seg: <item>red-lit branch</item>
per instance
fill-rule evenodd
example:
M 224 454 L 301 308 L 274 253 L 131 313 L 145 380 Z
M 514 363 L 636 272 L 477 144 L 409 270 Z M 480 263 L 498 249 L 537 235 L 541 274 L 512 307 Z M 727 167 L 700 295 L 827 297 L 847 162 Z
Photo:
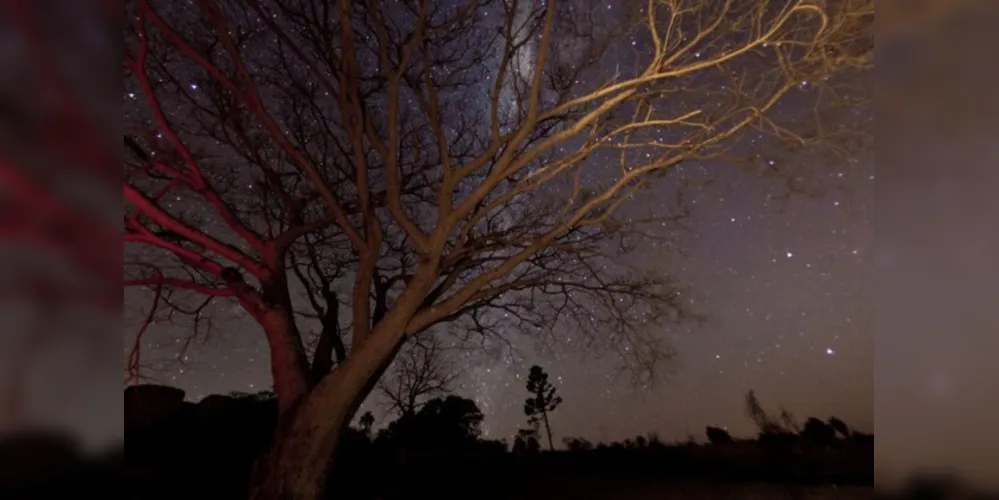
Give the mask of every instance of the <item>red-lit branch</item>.
M 182 181 L 199 194 L 215 208 L 226 224 L 253 248 L 259 251 L 263 248 L 260 236 L 236 216 L 231 208 L 209 184 L 203 175 L 199 166 L 191 153 L 170 124 L 163 110 L 158 98 L 145 70 L 145 64 L 147 38 L 144 31 L 144 20 L 140 19 L 138 25 L 140 40 L 139 55 L 135 58 L 125 55 L 125 64 L 131 70 L 138 81 L 146 97 L 147 104 L 161 130 L 181 157 L 188 168 L 189 174 Z M 144 7 L 146 2 L 141 2 Z
M 134 338 L 132 347 L 129 353 L 126 369 L 128 376 L 127 382 L 137 382 L 139 378 L 141 350 L 142 341 L 148 328 L 153 322 L 155 315 L 161 300 L 163 289 L 163 283 L 156 283 L 154 290 L 155 294 L 151 303 L 150 309 Z M 154 267 L 153 269 L 158 275 L 156 279 L 164 279 L 162 273 L 159 269 Z
M 237 249 L 195 229 L 169 214 L 137 189 L 126 182 L 123 186 L 125 200 L 133 205 L 146 216 L 162 227 L 242 267 L 252 274 L 258 277 L 266 277 L 268 272 L 266 268 Z M 150 243 L 166 248 L 165 243 L 161 239 L 140 234 L 125 236 L 132 239 L 129 241 Z
M 244 68 L 240 73 L 243 77 L 242 88 L 237 85 L 197 51 L 181 36 L 175 31 L 149 6 L 147 1 L 140 0 L 138 25 L 140 37 L 139 55 L 135 58 L 135 64 L 141 66 L 145 55 L 147 38 L 144 34 L 143 22 L 147 16 L 176 48 L 208 73 L 246 106 L 281 149 L 298 167 L 324 200 L 328 208 L 330 216 L 358 249 L 365 248 L 364 239 L 350 222 L 338 198 L 317 168 L 293 145 L 281 130 L 277 123 L 264 107 L 255 86 L 245 71 L 245 63 L 233 43 L 215 6 L 209 2 L 202 2 L 202 6 L 215 28 L 216 34 L 225 45 L 226 50 L 238 68 Z

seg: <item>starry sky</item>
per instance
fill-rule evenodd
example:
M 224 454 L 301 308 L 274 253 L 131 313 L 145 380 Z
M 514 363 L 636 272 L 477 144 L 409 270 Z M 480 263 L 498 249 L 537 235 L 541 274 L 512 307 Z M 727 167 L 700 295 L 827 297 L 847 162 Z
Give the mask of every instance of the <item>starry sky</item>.
M 873 431 L 874 357 L 874 312 L 871 304 L 873 227 L 874 156 L 872 150 L 860 149 L 850 160 L 802 154 L 784 155 L 777 161 L 793 163 L 811 171 L 822 187 L 817 193 L 785 196 L 780 180 L 764 179 L 729 165 L 708 165 L 716 181 L 694 192 L 686 231 L 669 230 L 670 247 L 645 243 L 633 258 L 636 265 L 667 272 L 691 287 L 698 308 L 707 315 L 706 323 L 677 326 L 663 332 L 675 354 L 666 372 L 651 385 L 637 385 L 619 372 L 620 360 L 613 355 L 597 356 L 574 349 L 572 332 L 559 332 L 560 343 L 545 346 L 526 336 L 512 335 L 509 346 L 455 349 L 450 355 L 461 370 L 455 393 L 474 399 L 486 415 L 483 427 L 485 438 L 509 438 L 527 423 L 522 411 L 528 367 L 538 363 L 546 369 L 564 401 L 551 417 L 557 443 L 563 436 L 579 436 L 602 442 L 653 433 L 668 441 L 702 438 L 705 425 L 726 427 L 735 435 L 749 436 L 755 430 L 743 411 L 744 395 L 753 388 L 767 410 L 787 409 L 800 418 L 837 416 L 859 430 Z M 189 345 L 177 359 L 188 332 L 167 324 L 154 325 L 146 334 L 143 357 L 153 381 L 182 387 L 193 401 L 212 393 L 262 391 L 271 387 L 264 333 L 235 307 L 217 309 L 212 337 Z M 141 315 L 143 292 L 127 292 L 126 341 Z M 655 211 L 666 201 L 653 190 L 640 194 L 628 210 Z M 126 112 L 138 97 L 126 88 Z M 780 112 L 794 115 L 801 110 L 793 102 Z M 371 408 L 381 418 L 376 400 L 369 400 L 361 409 Z M 874 118 L 860 113 L 850 118 L 868 122 Z

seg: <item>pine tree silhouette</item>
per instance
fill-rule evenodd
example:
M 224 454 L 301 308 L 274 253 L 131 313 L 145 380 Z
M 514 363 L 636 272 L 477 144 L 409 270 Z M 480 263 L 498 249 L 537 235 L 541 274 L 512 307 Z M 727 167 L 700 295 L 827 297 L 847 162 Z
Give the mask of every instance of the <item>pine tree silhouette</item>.
M 543 423 L 547 434 L 550 450 L 554 450 L 553 439 L 548 416 L 562 401 L 561 397 L 556 395 L 556 389 L 548 380 L 548 375 L 540 366 L 534 365 L 530 370 L 526 386 L 531 395 L 525 402 L 524 411 L 528 418 L 528 422 L 533 425 Z

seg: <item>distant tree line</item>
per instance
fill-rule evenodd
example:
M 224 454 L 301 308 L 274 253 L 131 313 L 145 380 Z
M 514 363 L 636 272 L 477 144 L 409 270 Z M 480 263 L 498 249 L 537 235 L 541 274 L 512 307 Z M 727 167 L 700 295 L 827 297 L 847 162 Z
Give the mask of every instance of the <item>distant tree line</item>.
M 339 482 L 337 491 L 345 494 L 348 483 L 362 489 L 374 487 L 358 481 L 370 470 L 392 466 L 414 471 L 442 462 L 455 471 L 485 462 L 492 469 L 528 467 L 536 471 L 562 467 L 579 470 L 632 467 L 650 471 L 670 470 L 670 474 L 707 474 L 711 477 L 778 478 L 807 461 L 807 477 L 823 477 L 827 468 L 841 482 L 873 480 L 872 466 L 873 436 L 851 431 L 843 420 L 810 418 L 801 426 L 786 409 L 775 419 L 766 412 L 752 391 L 746 397 L 746 413 L 761 429 L 756 439 L 736 440 L 722 427 L 706 427 L 707 445 L 698 445 L 692 437 L 685 443 L 664 443 L 655 433 L 608 443 L 595 443 L 581 437 L 565 437 L 560 440 L 566 450 L 554 453 L 554 439 L 549 416 L 563 401 L 543 368 L 532 366 L 525 385 L 529 395 L 523 407 L 530 427 L 519 430 L 511 441 L 482 439 L 483 412 L 473 400 L 443 391 L 433 377 L 453 380 L 447 370 L 432 369 L 433 374 L 421 373 L 417 367 L 442 367 L 421 357 L 428 353 L 425 346 L 414 352 L 418 363 L 401 363 L 389 377 L 393 394 L 404 397 L 389 398 L 384 415 L 389 420 L 376 431 L 376 416 L 370 411 L 361 415 L 347 431 L 340 460 L 335 460 L 330 481 Z M 164 487 L 155 476 L 184 477 L 200 494 L 233 497 L 233 484 L 247 485 L 254 462 L 266 449 L 277 424 L 277 401 L 272 393 L 212 395 L 196 403 L 184 402 L 184 392 L 167 386 L 132 386 L 125 390 L 126 461 L 133 470 L 133 486 L 148 487 L 158 484 L 176 498 L 187 496 L 190 490 L 171 490 L 181 484 Z M 542 453 L 541 431 L 543 426 L 549 452 Z M 779 452 L 760 462 L 759 454 Z M 417 381 L 427 392 L 405 381 Z

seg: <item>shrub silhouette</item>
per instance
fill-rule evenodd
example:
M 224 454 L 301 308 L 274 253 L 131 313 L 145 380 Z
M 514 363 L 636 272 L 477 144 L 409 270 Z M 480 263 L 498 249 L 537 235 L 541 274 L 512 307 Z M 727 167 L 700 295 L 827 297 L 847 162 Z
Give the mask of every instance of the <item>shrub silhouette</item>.
M 573 437 L 563 437 L 563 443 L 569 451 L 588 451 L 594 449 L 593 443 L 583 438 Z
M 815 417 L 811 417 L 806 422 L 803 430 L 800 435 L 805 442 L 816 445 L 827 445 L 832 443 L 836 438 L 836 430 L 830 425 Z
M 647 435 L 648 443 L 648 449 L 662 449 L 667 446 L 664 444 L 656 433 L 651 433 Z
M 538 430 L 534 428 L 532 429 L 520 429 L 517 436 L 515 437 L 512 451 L 515 453 L 537 453 L 540 449 L 540 444 L 538 438 Z
M 720 445 L 732 443 L 733 439 L 729 433 L 725 430 L 717 427 L 708 426 L 706 429 L 706 435 L 710 443 L 714 445 Z
M 173 387 L 158 385 L 138 385 L 125 388 L 124 395 L 124 422 L 127 429 L 139 429 L 149 427 L 157 424 L 176 415 L 184 406 L 185 391 Z
M 385 444 L 416 448 L 453 448 L 466 446 L 475 441 L 481 433 L 480 426 L 484 416 L 474 401 L 460 396 L 450 395 L 444 398 L 431 399 L 416 414 L 406 414 L 389 424 L 387 428 L 380 433 L 377 440 Z
M 850 431 L 847 425 L 843 421 L 838 418 L 833 416 L 828 421 L 829 426 L 833 428 L 839 436 L 843 439 L 848 439 L 850 436 Z

